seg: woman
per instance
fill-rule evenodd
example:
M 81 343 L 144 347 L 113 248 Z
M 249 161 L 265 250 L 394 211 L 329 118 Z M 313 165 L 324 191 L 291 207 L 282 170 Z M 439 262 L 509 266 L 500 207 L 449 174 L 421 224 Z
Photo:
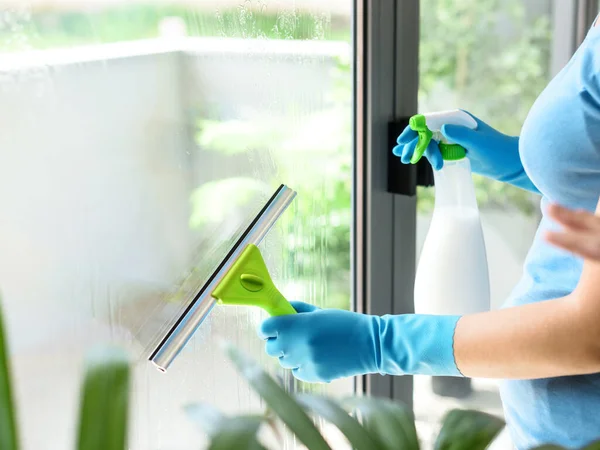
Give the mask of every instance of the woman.
M 516 448 L 523 449 L 549 442 L 570 447 L 584 445 L 600 437 L 600 269 L 599 218 L 587 216 L 596 209 L 600 193 L 600 28 L 595 25 L 568 64 L 549 84 L 532 106 L 519 138 L 503 135 L 479 120 L 477 130 L 447 125 L 441 129 L 446 138 L 466 147 L 474 172 L 541 194 L 543 217 L 525 263 L 523 277 L 501 310 L 463 316 L 428 316 L 412 314 L 378 317 L 338 310 L 322 310 L 303 303 L 293 303 L 301 314 L 267 319 L 260 327 L 259 334 L 266 342 L 267 354 L 278 357 L 283 367 L 291 369 L 296 377 L 306 381 L 325 382 L 342 377 L 369 373 L 447 375 L 502 379 L 501 392 L 507 422 Z M 407 128 L 399 138 L 394 153 L 407 163 L 416 145 L 416 134 Z M 444 164 L 434 142 L 425 153 L 435 170 Z M 580 212 L 574 212 L 552 205 L 557 203 Z M 564 232 L 559 231 L 560 223 L 567 226 Z M 588 260 L 567 251 L 563 249 L 574 251 Z

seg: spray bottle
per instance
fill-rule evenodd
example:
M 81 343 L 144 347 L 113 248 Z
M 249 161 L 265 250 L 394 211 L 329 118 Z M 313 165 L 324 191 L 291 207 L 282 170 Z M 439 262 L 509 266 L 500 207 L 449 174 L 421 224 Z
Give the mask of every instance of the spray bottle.
M 444 124 L 460 125 L 473 129 L 477 128 L 477 122 L 461 109 L 413 116 L 410 121 L 409 126 L 418 133 L 418 143 L 410 163 L 415 164 L 421 158 L 432 139 L 437 141 L 444 161 L 443 169 L 434 172 L 435 190 L 435 205 L 429 230 L 420 257 L 415 280 L 415 312 L 420 314 L 461 315 L 486 311 L 490 309 L 490 291 L 488 267 L 484 240 L 469 160 L 463 147 L 446 140 L 440 131 Z

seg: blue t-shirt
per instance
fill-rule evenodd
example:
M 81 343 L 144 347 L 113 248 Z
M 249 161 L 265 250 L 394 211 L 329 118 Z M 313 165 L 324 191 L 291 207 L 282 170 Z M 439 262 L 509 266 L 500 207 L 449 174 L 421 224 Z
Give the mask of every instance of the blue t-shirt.
M 550 201 L 570 207 L 594 211 L 600 195 L 600 27 L 593 27 L 570 61 L 550 83 L 535 102 L 523 126 L 519 146 L 522 161 L 526 172 L 542 195 L 542 212 Z M 545 379 L 502 381 L 501 394 L 508 426 L 514 443 L 519 450 L 524 450 L 543 443 L 552 443 L 570 447 L 581 446 L 600 437 L 600 374 Z M 547 244 L 544 239 L 544 231 L 557 226 L 544 216 L 525 262 L 523 276 L 506 303 L 505 307 L 525 304 L 562 297 L 572 292 L 578 283 L 583 265 L 582 259 Z

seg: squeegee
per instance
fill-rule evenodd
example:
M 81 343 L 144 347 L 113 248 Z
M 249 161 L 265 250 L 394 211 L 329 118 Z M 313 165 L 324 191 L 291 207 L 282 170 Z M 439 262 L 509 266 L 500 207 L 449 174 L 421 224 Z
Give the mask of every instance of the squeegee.
M 262 308 L 271 315 L 296 314 L 295 310 L 277 289 L 273 283 L 262 255 L 257 247 L 275 223 L 295 198 L 296 192 L 285 185 L 281 185 L 233 245 L 225 257 L 202 286 L 193 292 L 192 300 L 173 324 L 159 341 L 150 354 L 149 359 L 161 372 L 166 372 L 177 356 L 212 310 L 216 304 L 254 306 Z

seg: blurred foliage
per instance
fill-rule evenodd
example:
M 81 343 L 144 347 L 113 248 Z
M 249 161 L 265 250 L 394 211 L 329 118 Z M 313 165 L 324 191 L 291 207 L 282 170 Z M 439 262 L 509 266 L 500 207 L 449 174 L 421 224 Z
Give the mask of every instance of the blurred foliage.
M 421 28 L 419 109 L 423 112 L 457 108 L 468 110 L 491 125 L 508 134 L 517 135 L 531 105 L 547 83 L 550 57 L 551 28 L 549 16 L 528 17 L 523 0 L 422 0 L 422 11 L 428 12 L 422 16 Z M 517 210 L 529 216 L 536 210 L 535 196 L 513 186 L 474 176 L 478 201 L 481 208 L 500 208 Z M 419 189 L 419 210 L 426 213 L 432 209 L 434 189 Z
M 76 431 L 74 448 L 78 450 L 126 450 L 127 446 L 129 419 L 131 362 L 128 354 L 123 348 L 103 345 L 90 350 L 86 356 L 85 375 L 79 396 L 79 411 L 76 426 L 72 427 Z M 16 397 L 14 393 L 14 375 L 5 325 L 3 305 L 0 298 L 0 450 L 18 450 L 23 448 L 18 428 Z M 61 414 L 63 405 L 53 405 L 55 413 Z M 68 408 L 75 406 L 70 399 L 66 404 Z M 48 435 L 49 442 L 55 442 L 54 436 Z M 73 419 L 69 414 L 69 420 Z
M 355 396 L 339 399 L 318 394 L 289 394 L 265 371 L 254 361 L 241 351 L 230 345 L 226 345 L 226 352 L 241 376 L 266 405 L 267 411 L 256 414 L 231 416 L 224 414 L 208 403 L 189 404 L 185 409 L 188 416 L 210 439 L 209 449 L 267 450 L 267 448 L 285 448 L 287 439 L 293 435 L 294 443 L 308 450 L 331 450 L 335 448 L 322 426 L 324 422 L 336 427 L 347 440 L 348 448 L 359 450 L 418 450 L 425 448 L 464 450 L 482 450 L 488 448 L 505 426 L 504 420 L 492 415 L 474 410 L 451 409 L 444 417 L 432 446 L 421 444 L 412 411 L 401 403 L 371 396 Z
M 0 50 L 21 50 L 29 48 L 43 49 L 63 46 L 70 47 L 76 45 L 106 43 L 158 37 L 159 25 L 164 18 L 179 18 L 185 23 L 188 35 L 197 36 L 282 39 L 321 39 L 350 41 L 350 27 L 347 19 L 318 13 L 302 12 L 292 6 L 276 9 L 265 7 L 272 2 L 264 0 L 246 0 L 237 7 L 226 9 L 164 3 L 144 4 L 123 1 L 119 4 L 74 6 L 58 8 L 48 5 L 33 8 L 25 2 L 20 6 L 0 7 Z

